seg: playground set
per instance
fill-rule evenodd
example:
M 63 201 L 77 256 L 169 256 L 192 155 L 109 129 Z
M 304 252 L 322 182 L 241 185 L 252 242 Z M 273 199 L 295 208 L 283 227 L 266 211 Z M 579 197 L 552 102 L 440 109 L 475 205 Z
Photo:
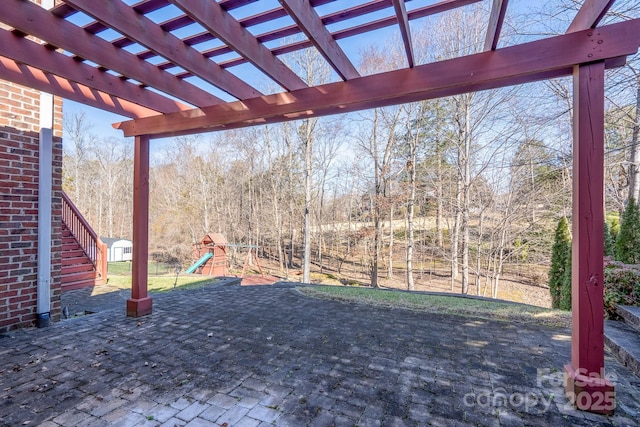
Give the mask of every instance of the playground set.
M 225 276 L 227 269 L 227 258 L 226 254 L 228 242 L 222 234 L 218 233 L 210 233 L 205 235 L 201 241 L 193 245 L 192 250 L 192 258 L 197 261 L 185 271 L 188 273 L 206 274 L 210 276 Z
M 192 250 L 192 258 L 195 262 L 184 272 L 190 274 L 205 274 L 211 276 L 225 276 L 227 273 L 227 268 L 229 264 L 227 257 L 227 248 L 231 247 L 236 248 L 248 248 L 247 254 L 240 277 L 243 278 L 247 267 L 252 257 L 259 270 L 262 278 L 264 274 L 257 255 L 258 246 L 253 245 L 233 244 L 228 243 L 226 238 L 221 233 L 208 233 L 203 237 L 201 241 L 193 245 Z

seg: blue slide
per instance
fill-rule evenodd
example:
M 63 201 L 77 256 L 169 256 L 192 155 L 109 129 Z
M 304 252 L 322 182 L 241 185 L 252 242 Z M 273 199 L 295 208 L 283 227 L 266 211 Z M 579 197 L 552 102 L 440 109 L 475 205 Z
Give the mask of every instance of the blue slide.
M 211 252 L 207 253 L 203 256 L 194 264 L 190 267 L 184 272 L 190 274 L 195 272 L 199 267 L 206 263 L 206 261 L 210 259 L 213 256 Z

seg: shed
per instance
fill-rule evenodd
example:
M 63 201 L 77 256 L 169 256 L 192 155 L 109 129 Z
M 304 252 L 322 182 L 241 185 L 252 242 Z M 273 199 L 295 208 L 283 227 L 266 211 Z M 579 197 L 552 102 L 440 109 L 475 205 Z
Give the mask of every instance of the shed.
M 119 238 L 101 238 L 102 242 L 107 245 L 107 261 L 110 262 L 128 261 L 132 261 L 133 242 L 131 240 Z
M 221 233 L 208 233 L 203 237 L 201 241 L 193 246 L 193 259 L 195 263 L 186 272 L 195 272 L 201 274 L 206 274 L 212 276 L 225 276 L 227 267 L 227 258 L 226 253 L 228 241 Z

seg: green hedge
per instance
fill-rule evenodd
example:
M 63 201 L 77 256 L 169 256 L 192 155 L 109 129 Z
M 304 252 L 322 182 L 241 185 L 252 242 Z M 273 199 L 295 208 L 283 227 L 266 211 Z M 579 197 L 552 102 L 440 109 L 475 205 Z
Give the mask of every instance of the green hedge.
M 552 250 L 551 265 L 549 273 L 549 288 L 552 300 L 552 305 L 553 309 L 571 310 L 571 238 L 568 223 L 565 217 L 561 217 L 558 223 L 555 233 L 555 240 Z
M 640 306 L 640 265 L 632 265 L 614 261 L 605 262 L 604 277 L 604 306 L 606 316 L 610 319 L 617 319 L 616 308 L 619 304 L 623 305 Z

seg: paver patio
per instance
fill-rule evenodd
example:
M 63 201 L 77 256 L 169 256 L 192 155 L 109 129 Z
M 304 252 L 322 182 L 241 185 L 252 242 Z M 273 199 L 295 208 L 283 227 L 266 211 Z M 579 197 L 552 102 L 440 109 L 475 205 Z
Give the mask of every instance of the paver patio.
M 640 417 L 640 379 L 607 355 L 607 371 L 616 386 L 618 406 L 612 418 L 573 410 L 564 399 L 560 372 L 570 357 L 569 330 L 484 320 L 458 316 L 430 314 L 309 298 L 290 284 L 261 287 L 216 285 L 199 289 L 174 291 L 154 295 L 154 313 L 139 319 L 125 317 L 122 295 L 102 296 L 104 302 L 113 297 L 122 301 L 117 307 L 60 322 L 49 328 L 15 331 L 0 338 L 0 425 L 87 426 L 117 425 L 126 426 L 330 426 L 391 426 L 440 425 L 444 426 L 599 425 L 635 425 Z

